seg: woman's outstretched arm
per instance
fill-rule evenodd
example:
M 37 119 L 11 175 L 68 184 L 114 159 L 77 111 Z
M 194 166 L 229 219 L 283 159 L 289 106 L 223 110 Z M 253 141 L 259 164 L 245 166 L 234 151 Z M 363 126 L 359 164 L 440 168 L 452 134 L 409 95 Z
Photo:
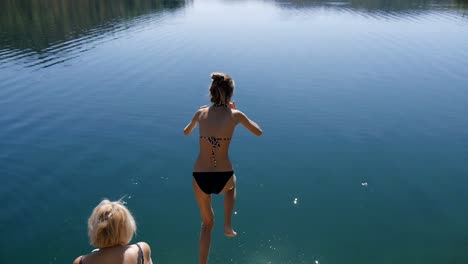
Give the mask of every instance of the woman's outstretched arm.
M 184 135 L 188 136 L 196 126 L 197 126 L 200 113 L 200 110 L 198 110 L 194 115 L 191 121 L 184 129 Z
M 240 123 L 245 127 L 251 132 L 257 136 L 261 136 L 263 132 L 262 131 L 262 130 L 258 124 L 248 118 L 245 114 L 240 111 L 237 111 L 238 121 L 238 123 Z

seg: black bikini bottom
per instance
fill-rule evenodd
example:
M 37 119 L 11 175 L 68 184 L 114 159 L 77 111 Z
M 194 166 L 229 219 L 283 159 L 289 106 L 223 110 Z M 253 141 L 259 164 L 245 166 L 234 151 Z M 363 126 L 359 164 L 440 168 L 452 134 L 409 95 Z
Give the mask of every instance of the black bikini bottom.
M 203 192 L 207 194 L 213 194 L 211 193 L 219 194 L 223 189 L 230 178 L 234 175 L 234 171 L 228 171 L 224 172 L 193 172 L 193 176 L 195 179 L 198 185 Z

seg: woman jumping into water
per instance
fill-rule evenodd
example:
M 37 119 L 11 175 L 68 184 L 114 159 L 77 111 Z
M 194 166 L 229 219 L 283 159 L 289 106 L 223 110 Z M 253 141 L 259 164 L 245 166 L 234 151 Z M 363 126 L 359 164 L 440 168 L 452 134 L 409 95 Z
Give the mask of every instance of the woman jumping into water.
M 214 225 L 214 214 L 211 204 L 211 193 L 224 194 L 225 219 L 224 226 L 224 232 L 226 236 L 233 237 L 238 234 L 232 229 L 232 216 L 236 195 L 236 178 L 228 154 L 230 142 L 235 128 L 237 124 L 241 124 L 254 134 L 260 136 L 262 131 L 258 124 L 249 119 L 245 114 L 236 109 L 235 103 L 230 101 L 234 91 L 234 80 L 228 75 L 224 73 L 212 73 L 211 77 L 212 79 L 210 90 L 212 106 L 202 106 L 194 115 L 191 122 L 184 128 L 184 134 L 188 136 L 199 123 L 200 141 L 200 152 L 194 166 L 193 177 L 193 187 L 195 195 L 200 211 L 202 219 L 202 228 L 200 236 L 200 264 L 206 264 L 208 259 L 212 229 Z

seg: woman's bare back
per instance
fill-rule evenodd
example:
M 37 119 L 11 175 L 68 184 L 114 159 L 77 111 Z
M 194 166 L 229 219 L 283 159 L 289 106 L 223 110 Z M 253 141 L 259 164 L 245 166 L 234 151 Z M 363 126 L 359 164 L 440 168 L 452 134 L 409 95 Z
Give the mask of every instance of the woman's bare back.
M 196 112 L 191 121 L 184 129 L 184 134 L 188 136 L 199 123 L 200 139 L 200 152 L 194 167 L 194 172 L 223 171 L 232 171 L 232 165 L 229 159 L 229 147 L 235 128 L 239 123 L 246 127 L 249 131 L 258 136 L 262 134 L 260 127 L 243 113 L 235 108 L 235 104 L 231 104 L 229 107 L 223 106 L 220 107 L 215 105 L 202 107 Z
M 200 135 L 200 152 L 194 167 L 194 171 L 232 171 L 232 165 L 229 158 L 229 148 L 232 137 L 237 121 L 235 117 L 235 110 L 227 107 L 220 107 L 213 106 L 200 109 L 200 113 L 198 119 Z
M 136 264 L 145 263 L 152 264 L 150 253 L 150 249 L 148 244 L 144 242 L 140 242 L 132 245 L 125 245 L 106 248 L 97 250 L 90 254 L 83 256 L 78 257 L 74 262 L 74 264 L 91 264 L 96 263 L 105 264 L 109 263 Z M 141 248 L 141 252 L 139 252 L 139 248 Z

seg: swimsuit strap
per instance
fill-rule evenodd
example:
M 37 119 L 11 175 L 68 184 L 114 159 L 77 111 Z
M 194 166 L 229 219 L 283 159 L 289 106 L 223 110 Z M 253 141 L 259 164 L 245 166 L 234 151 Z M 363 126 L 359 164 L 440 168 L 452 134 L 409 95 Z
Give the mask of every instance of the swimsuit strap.
M 210 140 L 229 140 L 232 138 L 222 138 L 210 137 L 200 136 L 200 138 Z
M 217 146 L 218 148 L 221 146 L 219 142 L 219 141 L 223 141 L 223 140 L 227 141 L 231 139 L 232 138 L 220 138 L 212 137 L 200 136 L 201 139 L 206 139 L 211 145 L 212 143 L 212 158 L 214 166 L 215 168 L 217 165 L 217 160 L 216 162 L 215 152 Z
M 138 247 L 139 251 L 138 250 L 138 255 L 137 264 L 144 264 L 144 259 L 142 250 L 139 244 L 138 243 L 134 244 Z
M 215 107 L 228 107 L 228 105 L 226 104 L 216 103 L 212 105 Z

